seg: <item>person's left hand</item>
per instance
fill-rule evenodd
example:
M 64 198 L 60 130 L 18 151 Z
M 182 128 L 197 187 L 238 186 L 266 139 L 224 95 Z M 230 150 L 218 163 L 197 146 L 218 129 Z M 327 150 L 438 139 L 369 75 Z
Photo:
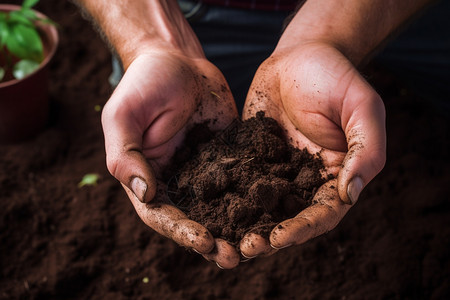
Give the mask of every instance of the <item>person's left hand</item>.
M 277 50 L 260 67 L 256 74 L 247 97 L 243 112 L 243 118 L 248 119 L 261 110 L 265 111 L 266 116 L 275 118 L 286 131 L 287 136 L 298 149 L 307 148 L 310 153 L 318 153 L 324 162 L 326 174 L 333 174 L 335 179 L 330 180 L 318 189 L 311 206 L 297 214 L 294 218 L 283 221 L 273 229 L 268 240 L 254 233 L 248 233 L 240 242 L 241 254 L 248 258 L 271 254 L 278 249 L 305 242 L 334 228 L 357 200 L 362 189 L 383 168 L 385 161 L 385 117 L 384 106 L 379 96 L 357 71 L 344 55 L 331 45 L 319 42 Z

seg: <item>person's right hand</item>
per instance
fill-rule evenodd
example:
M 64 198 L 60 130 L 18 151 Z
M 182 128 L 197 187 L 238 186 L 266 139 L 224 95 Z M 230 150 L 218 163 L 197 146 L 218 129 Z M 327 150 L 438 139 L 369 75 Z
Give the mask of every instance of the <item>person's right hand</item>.
M 172 157 L 177 147 L 181 146 L 186 133 L 193 124 L 210 120 L 209 125 L 213 131 L 224 129 L 238 115 L 231 92 L 221 72 L 204 58 L 190 58 L 177 53 L 160 51 L 141 54 L 131 62 L 118 86 L 104 108 L 102 115 L 102 123 L 104 132 L 108 171 L 121 182 L 140 218 L 151 228 L 181 245 L 202 254 L 208 259 L 214 261 L 224 268 L 232 268 L 238 264 L 240 258 L 235 248 L 222 240 L 213 238 L 206 228 L 191 220 L 181 211 L 172 204 L 164 191 L 156 191 L 162 186 L 157 183 L 157 179 Z

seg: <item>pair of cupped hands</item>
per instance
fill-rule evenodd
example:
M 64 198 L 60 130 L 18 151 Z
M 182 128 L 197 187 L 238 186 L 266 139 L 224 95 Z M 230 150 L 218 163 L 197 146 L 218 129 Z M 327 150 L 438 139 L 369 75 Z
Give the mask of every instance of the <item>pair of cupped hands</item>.
M 261 110 L 279 122 L 295 146 L 321 155 L 327 173 L 334 177 L 318 189 L 312 205 L 274 228 L 268 239 L 250 232 L 240 241 L 238 253 L 236 247 L 217 237 L 212 236 L 203 226 L 191 220 L 181 211 L 164 198 L 158 178 L 171 159 L 177 147 L 182 145 L 186 133 L 193 124 L 209 120 L 218 120 L 209 123 L 212 130 L 218 131 L 224 129 L 235 119 L 239 117 L 232 95 L 221 72 L 203 56 L 191 57 L 176 52 L 164 51 L 147 51 L 136 56 L 126 68 L 124 76 L 104 108 L 102 115 L 108 169 L 122 184 L 142 221 L 157 232 L 217 263 L 220 268 L 234 268 L 244 259 L 270 255 L 282 248 L 303 243 L 334 228 L 357 200 L 361 191 L 383 167 L 385 162 L 385 118 L 384 106 L 379 96 L 344 55 L 331 45 L 318 42 L 275 50 L 271 56 L 262 63 L 255 75 L 247 96 L 242 117 L 247 120 Z

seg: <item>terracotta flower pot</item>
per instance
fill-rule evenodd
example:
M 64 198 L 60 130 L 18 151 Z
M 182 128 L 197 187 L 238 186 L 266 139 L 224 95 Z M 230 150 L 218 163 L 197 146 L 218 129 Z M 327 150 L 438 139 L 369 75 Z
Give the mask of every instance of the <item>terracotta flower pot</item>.
M 44 48 L 44 59 L 39 68 L 31 74 L 20 80 L 15 79 L 0 83 L 0 143 L 3 144 L 22 141 L 32 137 L 44 129 L 48 121 L 49 107 L 48 82 L 48 65 L 56 50 L 59 41 L 57 29 L 53 26 L 40 23 L 38 27 L 40 32 Z M 20 10 L 20 6 L 0 4 L 0 11 Z M 46 16 L 37 12 L 37 15 L 42 18 L 46 18 Z

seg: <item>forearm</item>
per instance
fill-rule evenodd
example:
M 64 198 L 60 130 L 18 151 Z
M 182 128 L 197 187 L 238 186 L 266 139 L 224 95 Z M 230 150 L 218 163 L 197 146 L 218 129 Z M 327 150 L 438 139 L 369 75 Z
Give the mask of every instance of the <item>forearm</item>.
M 305 3 L 297 13 L 286 29 L 277 47 L 278 50 L 294 46 L 299 43 L 304 43 L 316 41 L 330 43 L 340 50 L 346 57 L 357 66 L 363 61 L 393 33 L 404 23 L 427 4 L 431 0 L 338 0 L 334 1 L 320 0 L 310 0 Z
M 86 12 L 92 17 L 116 52 L 120 57 L 125 68 L 142 52 L 155 51 L 172 51 L 181 53 L 194 58 L 204 56 L 199 42 L 180 10 L 175 0 L 162 0 L 158 1 L 142 0 L 135 0 L 131 1 L 123 0 L 77 0 L 76 2 L 83 7 Z

